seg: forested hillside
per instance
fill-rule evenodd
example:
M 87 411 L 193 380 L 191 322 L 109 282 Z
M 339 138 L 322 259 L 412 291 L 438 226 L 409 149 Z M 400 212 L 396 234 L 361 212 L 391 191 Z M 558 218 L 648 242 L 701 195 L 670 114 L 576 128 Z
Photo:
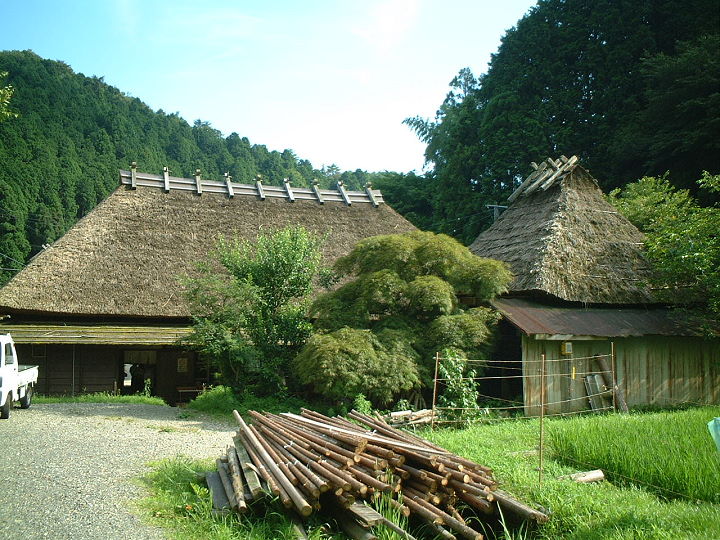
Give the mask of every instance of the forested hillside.
M 694 190 L 703 170 L 720 173 L 720 3 L 716 0 L 595 0 L 542 0 L 504 36 L 486 74 L 477 76 L 464 68 L 452 82 L 450 92 L 433 119 L 413 118 L 405 121 L 427 145 L 426 158 L 433 171 L 424 177 L 396 175 L 382 186 L 386 198 L 420 227 L 450 234 L 468 243 L 493 220 L 485 204 L 502 204 L 523 177 L 530 173 L 529 163 L 550 156 L 577 154 L 607 191 L 647 175 L 661 175 L 669 171 L 669 180 L 677 187 Z
M 0 73 L 8 72 L 6 83 L 14 87 L 9 109 L 20 114 L 0 122 L 0 284 L 44 245 L 55 240 L 117 186 L 117 171 L 135 160 L 142 171 L 159 172 L 167 164 L 174 175 L 188 176 L 199 167 L 205 177 L 218 177 L 228 171 L 237 182 L 250 182 L 259 173 L 267 183 L 279 184 L 285 176 L 296 185 L 307 185 L 314 177 L 326 188 L 341 179 L 353 190 L 372 180 L 392 206 L 422 229 L 447 233 L 468 244 L 493 221 L 487 204 L 501 204 L 529 171 L 529 162 L 551 156 L 577 154 L 607 192 L 647 175 L 667 175 L 674 187 L 690 189 L 706 205 L 719 197 L 696 189 L 702 170 L 720 174 L 720 0 L 638 0 L 542 0 L 505 35 L 485 74 L 477 76 L 466 69 L 460 70 L 434 119 L 412 118 L 405 121 L 427 145 L 426 156 L 430 171 L 424 174 L 341 172 L 335 165 L 318 170 L 289 150 L 274 152 L 234 133 L 226 137 L 202 120 L 190 125 L 176 114 L 153 111 L 138 98 L 130 97 L 99 79 L 76 74 L 64 63 L 42 59 L 29 51 L 0 52 Z
M 127 169 L 131 161 L 136 161 L 141 171 L 160 173 L 166 164 L 175 176 L 189 176 L 199 167 L 206 178 L 219 178 L 228 171 L 236 182 L 249 183 L 260 173 L 267 184 L 280 184 L 286 176 L 295 185 L 306 185 L 316 178 L 323 187 L 332 187 L 341 179 L 351 189 L 358 189 L 374 176 L 360 170 L 342 173 L 334 165 L 316 171 L 309 161 L 301 159 L 290 150 L 272 151 L 235 133 L 225 137 L 206 122 L 196 121 L 192 126 L 176 114 L 153 111 L 138 98 L 130 97 L 96 77 L 84 77 L 62 62 L 43 59 L 29 51 L 0 51 L 0 71 L 9 73 L 1 88 L 11 84 L 14 89 L 8 108 L 19 114 L 0 123 L 0 283 L 4 282 L 34 254 L 56 239 L 118 186 L 118 169 Z

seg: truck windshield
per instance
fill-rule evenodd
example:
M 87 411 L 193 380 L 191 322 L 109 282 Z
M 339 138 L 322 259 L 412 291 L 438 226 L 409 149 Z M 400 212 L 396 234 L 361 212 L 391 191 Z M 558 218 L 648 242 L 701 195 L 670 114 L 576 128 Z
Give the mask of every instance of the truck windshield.
M 5 361 L 6 365 L 13 364 L 15 363 L 13 352 L 13 348 L 11 344 L 6 342 L 4 350 Z

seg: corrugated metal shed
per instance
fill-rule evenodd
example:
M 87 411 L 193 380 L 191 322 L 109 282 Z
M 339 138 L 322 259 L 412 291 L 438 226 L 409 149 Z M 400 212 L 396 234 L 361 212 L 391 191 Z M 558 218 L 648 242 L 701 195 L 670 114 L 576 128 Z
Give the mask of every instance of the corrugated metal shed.
M 124 345 L 128 346 L 141 345 L 162 346 L 177 345 L 180 339 L 188 337 L 192 330 L 189 326 L 182 326 L 85 325 L 75 324 L 63 325 L 39 323 L 35 324 L 0 324 L 0 333 L 10 333 L 15 343 L 60 344 Z
M 700 334 L 680 319 L 678 315 L 668 309 L 584 308 L 552 307 L 525 299 L 515 298 L 495 299 L 492 304 L 513 324 L 529 336 L 534 336 L 538 339 L 576 339 L 580 337 L 599 338 L 642 336 L 696 336 Z

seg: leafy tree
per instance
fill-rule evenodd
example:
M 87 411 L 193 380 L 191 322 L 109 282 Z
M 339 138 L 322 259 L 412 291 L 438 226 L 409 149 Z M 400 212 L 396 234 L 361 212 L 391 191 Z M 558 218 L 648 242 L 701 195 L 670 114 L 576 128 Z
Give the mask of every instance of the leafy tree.
M 18 115 L 10 110 L 10 100 L 13 94 L 13 88 L 10 84 L 5 86 L 0 86 L 0 122 L 10 118 L 16 118 Z M 8 73 L 6 72 L 0 72 L 0 84 L 7 77 Z
M 383 341 L 369 330 L 364 330 L 345 327 L 331 333 L 317 333 L 311 337 L 294 362 L 294 368 L 300 375 L 303 382 L 313 385 L 313 390 L 328 399 L 339 401 L 349 401 L 354 395 L 365 394 L 372 403 L 384 404 L 390 402 L 396 392 L 408 391 L 420 385 L 417 363 L 416 351 L 398 335 Z
M 610 194 L 610 201 L 646 234 L 646 252 L 655 269 L 652 285 L 658 290 L 659 297 L 673 304 L 699 305 L 706 308 L 711 316 L 720 321 L 720 223 L 720 207 L 702 207 L 690 196 L 688 190 L 675 190 L 666 178 L 646 177 Z M 700 187 L 715 193 L 720 193 L 720 175 L 710 175 L 706 171 L 698 182 Z
M 717 174 L 720 119 L 718 103 L 717 39 L 720 17 L 717 0 L 702 0 L 690 3 L 673 0 L 541 0 L 504 37 L 485 74 L 477 77 L 465 68 L 451 81 L 449 93 L 433 119 L 411 118 L 405 121 L 427 145 L 424 157 L 433 170 L 427 177 L 432 187 L 432 228 L 469 244 L 493 219 L 484 207 L 488 204 L 501 204 L 529 171 L 529 163 L 548 156 L 577 154 L 591 171 L 602 171 L 598 178 L 605 189 L 621 186 L 643 175 L 657 175 L 669 170 L 672 184 L 691 188 L 686 180 L 696 178 L 701 167 Z
M 144 172 L 159 172 L 167 164 L 174 175 L 190 177 L 199 167 L 204 178 L 219 178 L 228 171 L 236 182 L 253 183 L 259 173 L 266 183 L 280 184 L 286 176 L 296 185 L 309 185 L 316 177 L 328 187 L 331 182 L 308 161 L 298 158 L 291 150 L 271 151 L 235 133 L 225 137 L 208 123 L 200 120 L 191 125 L 177 115 L 153 111 L 138 99 L 130 97 L 96 77 L 87 77 L 75 73 L 65 63 L 43 59 L 29 51 L 0 51 L 0 73 L 8 73 L 8 85 L 0 76 L 0 120 L 16 115 L 6 107 L 12 93 L 12 109 L 20 114 L 12 121 L 0 122 L 0 226 L 13 232 L 3 237 L 0 252 L 12 257 L 2 263 L 8 270 L 0 272 L 0 284 L 5 282 L 27 259 L 55 240 L 117 187 L 118 169 L 127 169 L 134 160 Z M 356 171 L 347 178 L 355 185 L 368 173 Z M 330 171 L 335 182 L 340 176 L 340 170 L 336 166 Z
M 390 204 L 392 208 L 402 215 L 421 230 L 439 230 L 436 225 L 432 202 L 434 187 L 433 179 L 413 172 L 405 174 L 386 171 L 382 173 L 376 173 L 371 176 L 373 187 L 382 191 L 384 200 Z
M 375 236 L 360 241 L 350 254 L 338 260 L 334 267 L 339 276 L 349 280 L 340 287 L 317 298 L 310 311 L 315 320 L 315 333 L 295 360 L 294 367 L 301 382 L 312 385 L 315 391 L 331 398 L 340 400 L 363 392 L 375 405 L 387 405 L 397 394 L 430 385 L 434 352 L 445 349 L 479 358 L 484 354 L 497 316 L 491 309 L 481 307 L 465 309 L 458 302 L 458 296 L 471 296 L 485 301 L 504 291 L 511 276 L 505 265 L 497 261 L 477 257 L 451 237 L 416 231 L 404 234 Z
M 692 41 L 679 43 L 677 55 L 662 52 L 643 61 L 640 70 L 645 89 L 644 93 L 645 105 L 632 119 L 623 132 L 618 136 L 613 161 L 631 170 L 638 170 L 639 174 L 671 170 L 673 184 L 685 188 L 696 188 L 695 181 L 702 173 L 703 168 L 720 172 L 720 56 L 720 33 L 703 35 Z
M 188 280 L 188 295 L 193 321 L 193 333 L 189 342 L 218 366 L 226 384 L 239 394 L 250 389 L 262 396 L 287 389 L 289 360 L 294 357 L 309 335 L 312 327 L 306 318 L 309 297 L 313 287 L 313 281 L 320 269 L 320 240 L 301 227 L 289 227 L 268 235 L 260 235 L 254 245 L 244 240 L 220 240 L 213 260 L 199 265 L 199 276 Z
M 0 275 L 7 280 L 22 266 L 22 262 L 30 251 L 30 246 L 24 233 L 25 223 L 27 219 L 27 212 L 22 203 L 22 199 L 16 188 L 0 179 Z

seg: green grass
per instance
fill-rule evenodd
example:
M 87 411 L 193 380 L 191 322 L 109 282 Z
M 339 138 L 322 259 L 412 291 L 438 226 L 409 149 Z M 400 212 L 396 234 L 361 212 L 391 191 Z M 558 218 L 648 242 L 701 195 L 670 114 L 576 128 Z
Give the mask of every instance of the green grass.
M 217 540 L 295 540 L 292 524 L 277 501 L 267 497 L 250 506 L 248 513 L 240 517 L 233 513 L 222 516 L 213 516 L 211 498 L 203 479 L 205 471 L 216 469 L 212 460 L 193 460 L 179 457 L 152 463 L 152 471 L 143 478 L 143 482 L 151 490 L 151 495 L 141 501 L 138 506 L 142 515 L 149 524 L 164 527 L 174 540 L 195 540 L 199 538 Z M 333 537 L 324 534 L 320 527 L 321 523 L 317 522 L 306 528 L 311 540 Z
M 531 505 L 549 511 L 551 520 L 537 529 L 499 531 L 500 538 L 608 540 L 648 539 L 652 540 L 720 538 L 720 505 L 679 499 L 668 500 L 640 484 L 618 483 L 613 480 L 595 484 L 581 484 L 559 477 L 594 467 L 572 465 L 555 451 L 549 442 L 561 436 L 582 441 L 598 430 L 598 440 L 615 439 L 621 446 L 627 433 L 638 430 L 626 428 L 634 422 L 645 427 L 648 432 L 662 438 L 666 426 L 674 425 L 679 432 L 685 425 L 688 435 L 684 440 L 673 439 L 672 445 L 691 446 L 701 444 L 701 437 L 694 438 L 695 424 L 688 419 L 697 415 L 720 415 L 717 407 L 669 413 L 597 416 L 568 419 L 546 420 L 547 446 L 542 487 L 538 483 L 538 447 L 539 425 L 537 420 L 508 420 L 456 430 L 446 429 L 420 433 L 452 451 L 493 468 L 502 488 Z M 155 524 L 161 524 L 169 529 L 171 537 L 181 539 L 199 538 L 216 539 L 247 538 L 262 540 L 291 538 L 290 525 L 276 504 L 267 505 L 268 498 L 260 502 L 245 516 L 213 517 L 210 512 L 210 498 L 197 476 L 198 472 L 213 469 L 213 462 L 177 459 L 159 462 L 145 479 L 154 494 L 142 503 L 143 514 Z M 625 445 L 625 454 L 655 456 L 653 462 L 662 466 L 666 459 L 676 459 L 679 454 L 663 452 L 661 445 L 654 453 L 631 443 Z M 665 469 L 681 468 L 692 469 L 700 456 L 696 451 L 692 459 L 683 463 L 670 463 Z M 311 538 L 330 538 L 313 523 Z M 713 443 L 705 427 L 704 436 Z
M 193 540 L 199 538 L 217 540 L 244 539 L 261 540 L 296 540 L 292 524 L 278 500 L 267 496 L 250 505 L 248 513 L 244 515 L 229 514 L 221 516 L 213 516 L 211 498 L 203 479 L 205 471 L 216 469 L 213 460 L 194 460 L 181 457 L 151 463 L 152 470 L 141 479 L 152 494 L 138 503 L 139 511 L 147 523 L 165 528 L 174 540 Z M 324 525 L 332 520 L 330 516 L 315 514 L 303 525 L 311 540 L 330 539 L 343 540 L 345 535 L 327 530 Z M 405 528 L 407 519 L 381 497 L 375 502 L 374 507 L 389 519 Z M 379 525 L 376 529 L 379 540 L 402 540 L 398 533 Z M 331 530 L 340 531 L 334 523 Z
M 97 392 L 95 393 L 80 394 L 73 396 L 64 395 L 60 396 L 53 396 L 35 395 L 32 402 L 39 403 L 127 403 L 136 404 L 167 405 L 161 398 L 153 396 L 137 395 L 118 395 L 108 392 Z
M 594 484 L 581 484 L 558 477 L 594 467 L 570 466 L 549 448 L 544 463 L 544 473 L 542 487 L 538 482 L 538 460 L 539 422 L 535 420 L 510 420 L 488 425 L 478 425 L 462 430 L 444 430 L 422 433 L 428 438 L 452 451 L 493 468 L 502 488 L 528 503 L 532 503 L 550 511 L 551 521 L 529 534 L 529 538 L 598 540 L 643 539 L 695 539 L 720 538 L 720 506 L 705 502 L 699 503 L 683 500 L 668 501 L 641 487 L 630 484 L 617 485 L 611 481 Z M 568 420 L 547 420 L 546 427 L 550 440 L 554 437 L 555 429 L 561 430 Z M 623 416 L 589 417 L 600 425 L 604 422 L 622 421 Z M 633 446 L 626 446 L 626 453 L 634 452 Z M 695 467 L 693 462 L 685 462 L 687 468 Z
M 188 404 L 188 408 L 226 419 L 232 419 L 232 411 L 237 409 L 240 414 L 245 416 L 248 410 L 263 411 L 274 413 L 289 412 L 300 412 L 301 407 L 318 409 L 311 404 L 298 398 L 281 396 L 260 397 L 251 395 L 247 395 L 240 399 L 228 388 L 223 386 L 215 386 L 202 393 Z
M 615 483 L 637 483 L 667 498 L 683 498 L 720 504 L 720 456 L 707 428 L 708 421 L 720 415 L 720 407 L 704 407 L 679 411 L 607 416 L 603 417 L 579 417 L 553 422 L 549 435 L 550 443 L 558 459 L 590 468 L 601 468 Z

